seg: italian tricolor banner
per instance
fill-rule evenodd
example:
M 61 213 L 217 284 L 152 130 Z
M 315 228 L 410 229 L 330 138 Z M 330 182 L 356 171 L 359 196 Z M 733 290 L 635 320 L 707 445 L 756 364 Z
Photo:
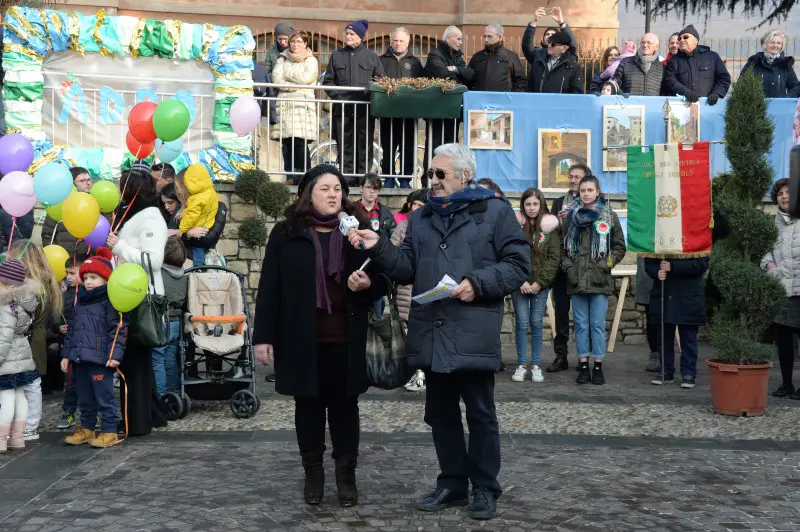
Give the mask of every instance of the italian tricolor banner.
M 629 251 L 645 255 L 680 257 L 685 255 L 698 256 L 708 254 L 711 249 L 711 195 L 709 142 L 696 142 L 692 144 L 661 144 L 646 146 L 629 146 L 627 156 L 628 204 L 627 238 Z

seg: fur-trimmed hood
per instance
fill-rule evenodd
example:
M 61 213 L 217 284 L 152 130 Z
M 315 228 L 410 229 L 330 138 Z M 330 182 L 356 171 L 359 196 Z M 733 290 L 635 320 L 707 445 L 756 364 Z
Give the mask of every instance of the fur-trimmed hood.
M 14 300 L 27 311 L 31 313 L 35 312 L 38 303 L 36 293 L 36 281 L 27 278 L 24 283 L 18 286 L 6 285 L 8 289 L 0 289 L 0 305 L 5 305 Z

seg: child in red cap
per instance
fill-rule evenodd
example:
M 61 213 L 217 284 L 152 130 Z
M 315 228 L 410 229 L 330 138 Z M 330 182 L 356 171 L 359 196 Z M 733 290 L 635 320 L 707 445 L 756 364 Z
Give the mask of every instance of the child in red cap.
M 109 299 L 106 284 L 113 271 L 111 260 L 113 254 L 106 248 L 100 247 L 95 256 L 86 259 L 80 267 L 79 274 L 86 291 L 79 295 L 73 311 L 73 320 L 63 344 L 61 368 L 66 372 L 70 361 L 74 367 L 76 388 L 81 416 L 80 425 L 75 428 L 74 434 L 63 441 L 71 446 L 88 443 L 93 447 L 107 447 L 118 443 L 117 428 L 119 418 L 113 385 L 113 376 L 123 357 L 128 324 L 124 321 L 120 324 L 119 312 L 114 309 Z M 99 434 L 94 434 L 98 413 L 101 419 L 101 429 Z

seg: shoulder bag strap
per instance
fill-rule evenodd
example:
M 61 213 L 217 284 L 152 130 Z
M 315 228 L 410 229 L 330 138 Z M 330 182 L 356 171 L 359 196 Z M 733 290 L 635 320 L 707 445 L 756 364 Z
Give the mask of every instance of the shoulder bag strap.
M 145 265 L 145 258 L 147 262 L 147 266 L 146 270 L 149 274 L 149 280 L 150 284 L 153 288 L 153 292 L 154 294 L 156 289 L 150 254 L 142 251 L 141 256 L 141 261 L 143 268 Z M 149 297 L 150 293 L 149 289 L 146 297 Z

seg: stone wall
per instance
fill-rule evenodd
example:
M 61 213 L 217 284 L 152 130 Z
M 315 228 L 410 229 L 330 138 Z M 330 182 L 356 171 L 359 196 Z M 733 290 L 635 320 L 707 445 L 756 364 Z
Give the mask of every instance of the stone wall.
M 250 309 L 252 314 L 262 265 L 263 250 L 252 250 L 240 247 L 237 237 L 239 223 L 250 217 L 260 215 L 256 206 L 243 200 L 232 192 L 233 187 L 229 185 L 218 185 L 217 189 L 221 199 L 229 206 L 229 220 L 217 249 L 226 256 L 229 268 L 247 274 Z M 626 344 L 646 344 L 644 308 L 635 306 L 635 280 L 630 280 L 616 342 Z M 507 298 L 505 315 L 501 335 L 503 344 L 514 344 L 514 314 L 510 298 Z M 394 211 L 400 209 L 405 198 L 407 191 L 388 190 L 381 193 L 381 201 Z M 609 308 L 607 318 L 607 327 L 609 334 L 617 303 L 617 296 L 609 297 Z M 627 206 L 624 197 L 619 198 L 611 197 L 612 208 L 623 209 Z M 553 338 L 546 317 L 544 337 L 547 342 Z M 510 199 L 515 206 L 519 204 L 519 193 L 510 193 Z M 615 278 L 616 288 L 615 293 L 619 292 L 622 278 Z M 622 262 L 626 264 L 635 264 L 635 259 L 629 256 Z M 276 222 L 265 219 L 265 223 L 270 231 Z M 353 191 L 354 198 L 358 198 L 358 188 Z M 548 203 L 553 200 L 548 195 Z

